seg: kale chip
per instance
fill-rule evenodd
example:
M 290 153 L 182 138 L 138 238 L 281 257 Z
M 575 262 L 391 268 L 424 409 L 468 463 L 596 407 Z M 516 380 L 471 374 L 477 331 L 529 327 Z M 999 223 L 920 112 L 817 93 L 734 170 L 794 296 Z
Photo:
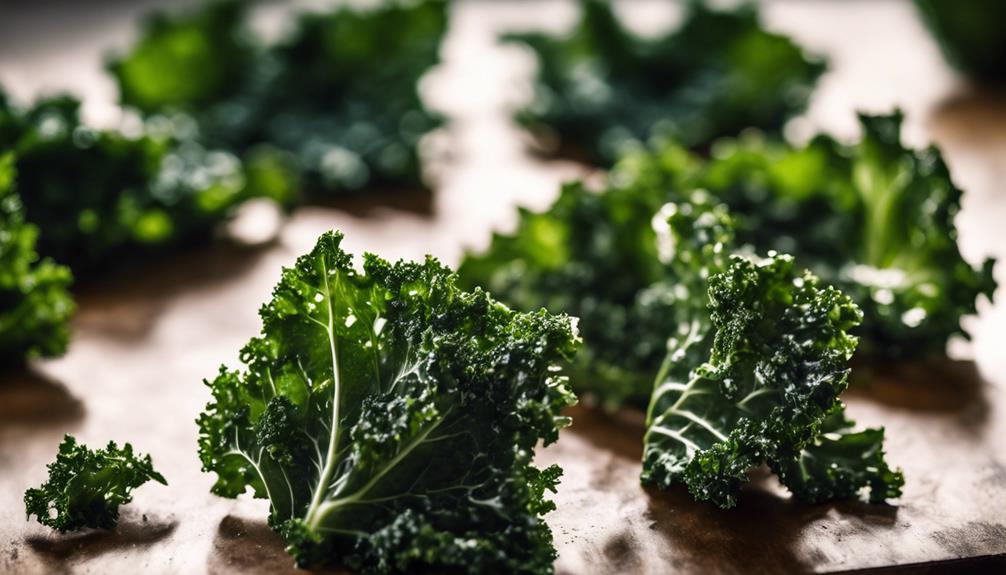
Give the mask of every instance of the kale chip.
M 731 222 L 721 206 L 698 202 L 668 205 L 661 213 L 668 218 L 660 239 L 673 277 L 684 279 L 675 283 L 679 328 L 668 342 L 667 356 L 656 379 L 648 410 L 643 461 L 642 481 L 662 487 L 683 482 L 695 497 L 727 508 L 736 505 L 738 492 L 752 468 L 767 462 L 797 498 L 813 502 L 852 497 L 866 487 L 874 503 L 899 496 L 904 477 L 887 465 L 883 451 L 883 429 L 855 431 L 837 397 L 847 387 L 848 363 L 858 342 L 848 332 L 863 316 L 853 302 L 834 287 L 822 285 L 810 272 L 798 270 L 791 256 L 773 254 L 765 259 L 726 254 L 733 252 Z
M 826 65 L 807 56 L 790 38 L 763 30 L 755 7 L 747 4 L 730 11 L 715 10 L 698 1 L 688 2 L 683 23 L 676 31 L 655 39 L 640 38 L 624 29 L 606 0 L 581 0 L 581 21 L 567 37 L 556 37 L 538 33 L 508 34 L 505 39 L 524 43 L 536 53 L 539 63 L 533 101 L 518 112 L 517 119 L 526 126 L 555 133 L 563 147 L 595 164 L 610 165 L 628 144 L 658 134 L 675 138 L 690 148 L 703 148 L 719 137 L 735 135 L 748 126 L 779 133 L 786 121 L 806 108 L 811 91 Z
M 366 10 L 344 6 L 325 13 L 299 13 L 289 35 L 270 45 L 250 31 L 250 3 L 234 0 L 220 0 L 195 11 L 174 15 L 156 14 L 146 23 L 140 40 L 132 50 L 108 63 L 119 86 L 121 103 L 149 117 L 190 117 L 197 127 L 198 140 L 207 146 L 226 149 L 240 156 L 259 149 L 285 153 L 308 196 L 321 198 L 358 189 L 422 187 L 419 148 L 421 137 L 442 124 L 442 119 L 427 108 L 419 94 L 418 80 L 439 61 L 439 47 L 447 25 L 447 1 L 389 2 Z
M 38 251 L 81 274 L 121 264 L 127 257 L 155 252 L 208 239 L 218 223 L 230 217 L 239 204 L 253 196 L 283 193 L 264 173 L 280 170 L 265 156 L 256 157 L 248 170 L 230 153 L 206 149 L 195 142 L 176 137 L 170 129 L 149 131 L 133 138 L 117 131 L 92 129 L 80 122 L 79 101 L 67 95 L 41 99 L 25 110 L 14 106 L 0 93 L 0 146 L 15 150 L 19 179 L 19 189 L 26 219 L 39 228 Z
M 851 297 L 864 312 L 864 322 L 854 332 L 861 337 L 863 354 L 884 357 L 916 357 L 944 354 L 947 342 L 954 335 L 968 336 L 959 323 L 962 316 L 976 313 L 976 300 L 981 294 L 991 299 L 996 287 L 992 272 L 994 261 L 988 258 L 976 268 L 963 259 L 957 244 L 957 231 L 954 220 L 959 211 L 962 191 L 954 185 L 939 151 L 934 147 L 918 150 L 906 148 L 900 141 L 901 112 L 883 116 L 859 115 L 864 137 L 856 144 L 844 145 L 827 136 L 818 136 L 804 147 L 794 147 L 756 136 L 722 141 L 714 147 L 712 159 L 703 165 L 696 159 L 681 160 L 687 153 L 670 140 L 625 155 L 611 177 L 624 185 L 649 189 L 651 194 L 673 200 L 682 183 L 704 188 L 728 206 L 736 221 L 738 243 L 751 245 L 761 253 L 771 250 L 793 254 L 798 262 Z
M 48 357 L 61 355 L 66 349 L 69 338 L 69 320 L 74 310 L 74 302 L 67 291 L 73 279 L 70 270 L 47 259 L 40 259 L 36 251 L 37 227 L 25 222 L 21 200 L 15 189 L 14 157 L 11 153 L 0 154 L 0 366 L 17 365 L 32 357 Z
M 132 500 L 132 491 L 151 479 L 167 486 L 163 476 L 154 470 L 150 456 L 136 455 L 128 442 L 121 449 L 113 442 L 109 442 L 105 449 L 92 450 L 77 442 L 73 436 L 66 435 L 60 446 L 56 461 L 48 465 L 49 479 L 38 488 L 31 488 L 26 491 L 24 499 L 28 518 L 35 514 L 39 522 L 60 532 L 90 528 L 112 529 L 117 525 L 120 505 L 127 504 Z
M 550 531 L 539 516 L 555 507 L 543 494 L 555 489 L 561 470 L 555 466 L 540 471 L 531 465 L 536 444 L 556 441 L 559 429 L 570 422 L 560 411 L 575 400 L 557 366 L 571 357 L 578 341 L 569 318 L 544 312 L 518 313 L 496 302 L 485 291 L 462 292 L 455 284 L 455 274 L 430 257 L 424 263 L 391 263 L 367 253 L 360 272 L 341 247 L 342 235 L 326 232 L 313 250 L 284 272 L 270 302 L 261 308 L 263 331 L 240 352 L 244 371 L 222 370 L 209 384 L 214 398 L 199 419 L 199 450 L 205 470 L 218 474 L 213 493 L 234 498 L 250 488 L 256 496 L 271 500 L 270 524 L 282 534 L 299 566 L 339 564 L 368 573 L 407 572 L 432 568 L 465 573 L 506 572 L 550 573 L 555 555 Z

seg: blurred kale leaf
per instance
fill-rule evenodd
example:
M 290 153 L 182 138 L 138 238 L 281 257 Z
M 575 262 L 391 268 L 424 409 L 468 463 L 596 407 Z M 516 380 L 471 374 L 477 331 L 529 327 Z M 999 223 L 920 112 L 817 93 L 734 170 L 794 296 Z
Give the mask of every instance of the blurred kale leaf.
M 798 262 L 851 297 L 864 312 L 864 322 L 854 332 L 861 337 L 863 354 L 877 357 L 919 357 L 945 354 L 948 340 L 955 335 L 967 336 L 961 325 L 961 317 L 976 313 L 976 300 L 983 295 L 991 300 L 996 287 L 991 258 L 974 267 L 963 259 L 958 246 L 955 218 L 960 208 L 961 190 L 955 186 L 939 151 L 934 147 L 916 150 L 905 147 L 900 138 L 902 113 L 880 116 L 860 115 L 863 135 L 858 143 L 844 145 L 822 134 L 803 147 L 794 147 L 755 135 L 718 142 L 705 165 L 695 158 L 681 160 L 687 153 L 677 144 L 667 141 L 627 154 L 615 168 L 611 179 L 671 199 L 683 183 L 704 188 L 728 206 L 736 221 L 738 243 L 753 246 L 759 253 L 774 250 L 795 255 Z
M 205 470 L 218 474 L 213 493 L 234 498 L 251 488 L 255 496 L 270 499 L 270 525 L 282 534 L 298 564 L 304 567 L 336 563 L 364 573 L 416 572 L 429 570 L 465 573 L 552 573 L 555 554 L 550 530 L 540 516 L 555 508 L 544 493 L 555 489 L 561 471 L 556 465 L 541 471 L 531 465 L 536 444 L 556 441 L 560 428 L 570 423 L 560 410 L 576 401 L 557 367 L 574 353 L 578 340 L 570 318 L 545 312 L 518 313 L 497 302 L 482 290 L 463 292 L 455 284 L 456 276 L 431 257 L 422 263 L 388 262 L 372 254 L 365 255 L 361 272 L 342 248 L 341 234 L 325 233 L 314 248 L 283 273 L 270 301 L 261 308 L 262 332 L 241 350 L 242 371 L 223 368 L 209 384 L 214 398 L 199 419 L 199 451 Z
M 673 137 L 689 148 L 704 148 L 718 137 L 735 135 L 748 126 L 779 134 L 785 122 L 805 108 L 815 83 L 826 67 L 822 61 L 809 57 L 790 38 L 763 30 L 756 7 L 746 4 L 729 11 L 714 10 L 701 1 L 688 2 L 682 25 L 675 31 L 654 39 L 640 37 L 623 28 L 607 0 L 580 0 L 581 20 L 568 36 L 557 37 L 539 33 L 508 34 L 505 39 L 526 44 L 536 53 L 539 63 L 532 102 L 517 112 L 519 122 L 541 132 L 553 133 L 564 149 L 595 164 L 610 165 L 629 141 L 644 141 L 654 134 Z
M 49 357 L 61 355 L 65 351 L 69 338 L 69 320 L 74 310 L 73 300 L 67 291 L 73 279 L 70 270 L 46 258 L 40 258 L 36 250 L 38 227 L 25 221 L 23 207 L 15 185 L 14 155 L 4 152 L 0 157 L 0 366 L 17 365 L 32 357 Z
M 120 448 L 113 442 L 109 442 L 105 449 L 92 450 L 77 442 L 73 436 L 66 435 L 60 446 L 55 462 L 48 465 L 49 477 L 39 488 L 29 488 L 24 495 L 27 517 L 36 516 L 39 522 L 62 533 L 87 527 L 113 530 L 118 522 L 120 505 L 131 502 L 133 490 L 151 480 L 167 485 L 163 476 L 154 470 L 150 456 L 135 454 L 129 442 Z
M 1006 4 L 998 0 L 972 0 L 968 3 L 951 0 L 914 0 L 925 23 L 937 41 L 942 52 L 950 64 L 967 75 L 971 79 L 983 84 L 1002 86 L 1006 81 L 1006 36 L 1003 32 L 1003 24 L 1006 20 Z
M 285 152 L 296 168 L 305 195 L 317 198 L 367 188 L 413 188 L 423 186 L 418 144 L 423 136 L 443 123 L 441 117 L 428 109 L 419 94 L 419 79 L 439 61 L 440 44 L 448 23 L 446 0 L 392 1 L 365 10 L 344 6 L 325 13 L 305 12 L 298 14 L 290 33 L 275 43 L 268 43 L 249 30 L 252 3 L 239 0 L 217 0 L 195 11 L 149 18 L 135 47 L 108 64 L 119 86 L 121 102 L 149 118 L 186 116 L 194 119 L 198 141 L 209 147 L 226 149 L 240 156 L 261 149 Z
M 160 251 L 209 239 L 216 225 L 229 218 L 240 204 L 254 196 L 265 196 L 282 202 L 290 176 L 281 159 L 261 153 L 244 165 L 230 152 L 207 149 L 193 140 L 178 136 L 179 127 L 168 123 L 151 126 L 135 136 L 112 130 L 96 130 L 81 123 L 78 100 L 68 95 L 40 99 L 28 108 L 17 107 L 0 94 L 0 146 L 15 151 L 24 217 L 41 231 L 38 238 L 38 252 L 72 268 L 79 275 L 119 265 L 128 257 Z

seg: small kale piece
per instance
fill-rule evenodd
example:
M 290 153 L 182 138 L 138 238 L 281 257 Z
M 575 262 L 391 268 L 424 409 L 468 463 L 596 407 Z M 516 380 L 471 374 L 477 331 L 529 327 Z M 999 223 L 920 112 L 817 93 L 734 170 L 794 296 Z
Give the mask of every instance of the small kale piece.
M 707 203 L 670 204 L 661 214 L 669 217 L 661 237 L 673 277 L 693 278 L 680 285 L 679 329 L 668 342 L 668 355 L 656 379 L 647 415 L 642 481 L 662 487 L 684 482 L 694 497 L 725 507 L 735 506 L 739 489 L 751 469 L 768 462 L 797 498 L 814 502 L 856 496 L 865 486 L 873 501 L 900 496 L 902 474 L 887 467 L 882 448 L 883 430 L 855 431 L 837 397 L 847 387 L 848 363 L 857 343 L 847 332 L 861 320 L 861 313 L 851 300 L 833 287 L 823 285 L 808 271 L 799 272 L 791 256 L 773 255 L 766 259 L 727 255 L 731 250 L 730 220 L 723 209 Z M 703 282 L 709 287 L 705 298 L 699 288 Z
M 87 527 L 113 530 L 118 521 L 120 505 L 127 504 L 132 500 L 132 491 L 151 479 L 167 486 L 164 477 L 154 470 L 150 456 L 136 455 L 128 442 L 121 449 L 113 442 L 109 442 L 105 449 L 92 450 L 77 442 L 73 436 L 66 435 L 60 446 L 56 461 L 48 465 L 49 479 L 38 488 L 31 488 L 26 491 L 24 499 L 28 518 L 35 514 L 39 522 L 62 533 Z
M 230 153 L 203 149 L 202 145 L 174 137 L 169 131 L 165 133 L 149 132 L 133 138 L 115 131 L 96 130 L 80 123 L 78 100 L 69 96 L 46 97 L 25 110 L 15 107 L 0 94 L 0 145 L 15 150 L 21 196 L 26 219 L 41 230 L 37 251 L 73 268 L 79 274 L 114 265 L 131 255 L 155 252 L 209 238 L 216 224 L 228 218 L 240 203 L 255 193 L 255 184 L 263 177 L 247 178 L 241 162 Z
M 826 65 L 808 58 L 790 38 L 763 30 L 755 7 L 747 4 L 731 11 L 715 11 L 699 1 L 688 2 L 682 26 L 674 32 L 656 39 L 639 38 L 622 27 L 607 0 L 581 0 L 581 21 L 569 36 L 559 38 L 538 33 L 511 34 L 505 38 L 527 44 L 538 56 L 539 64 L 534 101 L 518 112 L 518 120 L 527 126 L 552 130 L 564 146 L 597 164 L 610 165 L 628 143 L 649 138 L 654 133 L 676 138 L 691 148 L 703 148 L 719 137 L 735 135 L 748 126 L 774 133 L 780 132 L 785 122 L 805 108 L 810 94 Z
M 289 35 L 270 45 L 250 32 L 248 4 L 239 0 L 214 1 L 199 10 L 170 16 L 156 15 L 146 24 L 140 41 L 131 51 L 108 64 L 119 85 L 121 102 L 149 117 L 191 117 L 197 127 L 199 141 L 207 146 L 224 148 L 240 156 L 262 148 L 287 153 L 307 194 L 314 197 L 362 189 L 422 186 L 419 153 L 420 138 L 443 123 L 440 117 L 427 109 L 418 91 L 419 78 L 439 62 L 439 47 L 447 25 L 447 3 L 443 0 L 385 3 L 366 10 L 344 6 L 325 13 L 299 13 Z M 190 81 L 192 75 L 213 79 L 204 83 Z
M 371 574 L 433 569 L 470 573 L 499 572 L 550 573 L 555 554 L 550 531 L 539 516 L 555 507 L 543 495 L 555 489 L 560 468 L 536 469 L 531 464 L 536 443 L 556 441 L 559 429 L 569 423 L 560 411 L 575 400 L 557 366 L 571 357 L 578 341 L 569 318 L 544 312 L 518 313 L 496 302 L 485 291 L 462 292 L 455 284 L 455 274 L 430 257 L 424 263 L 388 262 L 372 254 L 365 255 L 361 272 L 341 247 L 342 235 L 326 232 L 313 250 L 284 272 L 270 302 L 261 308 L 263 331 L 240 352 L 244 371 L 223 369 L 209 384 L 214 398 L 199 419 L 199 453 L 205 470 L 218 474 L 213 493 L 234 498 L 249 489 L 271 503 L 269 523 L 282 534 L 299 566 L 339 564 Z
M 31 357 L 49 357 L 61 355 L 65 351 L 69 338 L 69 320 L 74 310 L 74 302 L 67 291 L 73 279 L 70 270 L 47 259 L 40 259 L 35 248 L 38 231 L 37 227 L 25 222 L 21 200 L 14 187 L 15 174 L 13 154 L 0 154 L 0 366 L 18 364 Z
M 864 132 L 861 142 L 847 146 L 821 135 L 805 146 L 796 148 L 755 136 L 715 145 L 712 158 L 706 165 L 681 161 L 682 147 L 670 142 L 655 144 L 653 150 L 631 152 L 617 165 L 612 180 L 650 189 L 652 194 L 674 199 L 674 189 L 684 181 L 710 191 L 718 200 L 727 204 L 736 221 L 738 243 L 752 246 L 761 253 L 770 250 L 794 254 L 798 262 L 851 297 L 864 312 L 864 322 L 854 331 L 862 340 L 861 352 L 872 356 L 905 357 L 944 353 L 947 341 L 956 334 L 967 336 L 959 323 L 962 316 L 976 313 L 976 300 L 981 294 L 991 299 L 995 289 L 991 258 L 974 268 L 961 257 L 954 220 L 960 208 L 961 190 L 955 186 L 937 148 L 919 150 L 908 149 L 900 142 L 901 112 L 885 116 L 859 116 Z

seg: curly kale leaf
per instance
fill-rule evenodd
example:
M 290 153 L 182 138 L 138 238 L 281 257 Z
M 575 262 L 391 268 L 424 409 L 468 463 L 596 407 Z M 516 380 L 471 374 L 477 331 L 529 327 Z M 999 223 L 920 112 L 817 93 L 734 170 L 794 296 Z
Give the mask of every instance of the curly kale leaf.
M 247 177 L 243 165 L 230 153 L 205 149 L 196 143 L 153 131 L 134 138 L 115 131 L 95 130 L 80 123 L 79 101 L 67 95 L 44 99 L 25 109 L 15 108 L 0 93 L 0 145 L 15 150 L 21 196 L 27 220 L 42 230 L 37 242 L 39 252 L 73 268 L 79 273 L 114 264 L 129 256 L 162 250 L 208 238 L 217 223 L 228 218 L 240 203 L 256 192 L 257 183 L 263 181 L 262 169 L 273 169 L 257 157 L 255 177 Z
M 642 481 L 664 487 L 680 482 L 697 498 L 732 508 L 750 469 L 768 462 L 799 500 L 820 501 L 850 497 L 869 487 L 871 500 L 880 501 L 900 495 L 902 474 L 887 467 L 882 448 L 883 430 L 855 431 L 837 397 L 847 387 L 848 362 L 858 342 L 847 331 L 860 322 L 861 313 L 852 301 L 832 286 L 822 286 L 813 274 L 798 271 L 791 256 L 775 255 L 763 260 L 729 254 L 732 238 L 731 221 L 722 207 L 706 202 L 671 204 L 663 210 L 668 225 L 660 233 L 668 265 L 676 277 L 694 279 L 680 285 L 679 330 L 669 339 L 667 356 L 656 378 L 648 411 Z
M 367 10 L 343 6 L 327 13 L 301 13 L 293 24 L 293 32 L 273 45 L 250 33 L 248 4 L 237 0 L 211 2 L 202 9 L 174 16 L 158 15 L 148 22 L 139 43 L 129 52 L 108 64 L 119 85 L 121 101 L 149 117 L 187 115 L 195 120 L 201 142 L 242 155 L 263 147 L 288 153 L 308 195 L 316 196 L 375 187 L 414 187 L 422 184 L 418 147 L 420 139 L 443 122 L 426 107 L 417 87 L 422 75 L 439 62 L 440 43 L 446 29 L 446 1 L 388 2 Z M 192 76 L 212 79 L 203 83 L 190 81 Z
M 368 253 L 361 272 L 354 268 L 338 234 L 326 233 L 311 252 L 285 271 L 270 300 L 261 310 L 263 330 L 240 353 L 245 371 L 223 369 L 209 384 L 214 398 L 199 419 L 199 450 L 205 470 L 217 473 L 214 493 L 233 498 L 251 488 L 256 496 L 271 500 L 270 524 L 282 534 L 299 565 L 340 564 L 367 572 L 404 572 L 433 567 L 463 572 L 550 572 L 554 553 L 550 532 L 539 516 L 552 508 L 543 493 L 554 489 L 560 471 L 556 466 L 540 472 L 531 465 L 535 443 L 556 441 L 559 429 L 569 422 L 559 412 L 575 400 L 557 366 L 572 356 L 578 339 L 568 317 L 511 311 L 481 290 L 466 293 L 456 287 L 454 274 L 430 257 L 423 263 L 390 263 Z
M 666 311 L 669 297 L 665 290 L 646 289 L 663 277 L 663 267 L 659 259 L 651 221 L 664 200 L 634 189 L 593 192 L 580 183 L 567 184 L 556 201 L 546 212 L 534 213 L 522 209 L 517 230 L 511 235 L 494 234 L 490 247 L 484 254 L 467 254 L 458 271 L 463 286 L 485 288 L 508 304 L 524 311 L 546 308 L 579 317 L 579 329 L 586 343 L 570 366 L 571 378 L 577 392 L 591 392 L 611 408 L 626 402 L 645 407 L 654 375 L 664 355 L 666 338 L 677 326 Z
M 954 220 L 960 208 L 961 190 L 955 186 L 937 149 L 911 150 L 900 143 L 901 112 L 887 116 L 860 116 L 864 132 L 861 142 L 845 146 L 824 135 L 799 148 L 756 137 L 718 143 L 708 164 L 681 168 L 683 149 L 671 142 L 659 143 L 652 151 L 629 153 L 617 166 L 611 178 L 663 194 L 684 180 L 706 189 L 728 205 L 736 220 L 738 242 L 753 246 L 760 252 L 771 250 L 795 254 L 798 262 L 849 295 L 864 312 L 864 321 L 855 333 L 861 337 L 863 354 L 893 357 L 944 353 L 948 339 L 957 334 L 965 335 L 959 318 L 976 312 L 976 300 L 981 294 L 991 299 L 995 289 L 990 258 L 975 269 L 961 257 Z
M 555 132 L 564 147 L 588 157 L 593 163 L 610 164 L 627 144 L 659 132 L 680 139 L 687 147 L 704 147 L 720 136 L 735 135 L 748 126 L 779 133 L 785 122 L 805 108 L 814 84 L 825 69 L 825 64 L 807 57 L 791 39 L 762 29 L 756 9 L 749 4 L 730 11 L 713 10 L 701 2 L 689 2 L 683 24 L 674 32 L 656 39 L 639 38 L 622 27 L 607 0 L 580 0 L 582 19 L 570 35 L 561 38 L 540 34 L 512 34 L 506 38 L 527 44 L 539 57 L 534 100 L 517 114 L 519 122 Z
M 61 355 L 65 350 L 69 339 L 69 320 L 75 304 L 67 291 L 73 279 L 70 270 L 47 259 L 40 259 L 35 248 L 38 231 L 37 227 L 25 222 L 21 200 L 14 187 L 15 173 L 13 155 L 0 153 L 0 365 L 18 364 L 29 358 L 39 356 L 48 357 Z
M 59 447 L 56 461 L 48 465 L 49 479 L 38 488 L 31 488 L 26 491 L 24 499 L 28 518 L 35 514 L 39 522 L 60 532 L 82 529 L 86 527 L 108 529 L 114 528 L 118 522 L 119 506 L 131 502 L 133 490 L 151 480 L 167 485 L 165 478 L 153 469 L 150 456 L 134 454 L 132 446 L 127 442 L 121 449 L 112 441 L 104 449 L 92 450 L 77 442 L 73 436 L 66 435 Z

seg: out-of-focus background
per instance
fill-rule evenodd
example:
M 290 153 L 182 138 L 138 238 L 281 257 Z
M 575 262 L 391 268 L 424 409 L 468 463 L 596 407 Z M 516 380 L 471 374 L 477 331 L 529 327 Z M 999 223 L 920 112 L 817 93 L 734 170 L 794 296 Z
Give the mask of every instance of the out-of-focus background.
M 300 205 L 288 215 L 275 206 L 252 202 L 226 227 L 230 241 L 145 261 L 76 282 L 77 311 L 66 356 L 38 362 L 0 384 L 0 571 L 20 573 L 179 573 L 280 572 L 291 567 L 280 540 L 266 526 L 264 501 L 216 499 L 195 455 L 195 418 L 209 396 L 201 382 L 223 362 L 235 363 L 238 348 L 260 328 L 257 312 L 281 271 L 328 229 L 342 229 L 350 252 L 376 251 L 388 259 L 421 257 L 428 252 L 455 266 L 466 249 L 484 249 L 492 231 L 513 229 L 517 205 L 542 210 L 556 198 L 560 183 L 574 177 L 597 177 L 599 169 L 535 152 L 531 136 L 511 119 L 511 111 L 531 97 L 535 59 L 527 48 L 497 41 L 505 31 L 568 31 L 578 19 L 576 3 L 557 0 L 453 1 L 440 64 L 423 77 L 420 90 L 428 106 L 448 119 L 423 141 L 425 191 L 374 194 Z M 584 409 L 572 430 L 540 456 L 543 463 L 560 462 L 567 472 L 556 499 L 559 509 L 549 516 L 559 551 L 559 573 L 704 571 L 742 572 L 761 559 L 767 572 L 834 571 L 944 562 L 1006 553 L 1006 308 L 1001 299 L 993 305 L 979 300 L 979 314 L 964 321 L 974 339 L 952 341 L 949 354 L 969 367 L 948 374 L 916 373 L 920 387 L 907 390 L 893 382 L 877 397 L 850 397 L 850 413 L 863 424 L 887 426 L 890 454 L 909 478 L 903 505 L 894 511 L 853 504 L 808 509 L 793 505 L 771 479 L 760 481 L 750 504 L 733 515 L 702 508 L 681 494 L 653 498 L 638 487 L 638 438 L 604 414 Z M 790 36 L 808 52 L 828 59 L 805 113 L 786 123 L 784 135 L 796 143 L 822 131 L 849 141 L 859 137 L 856 112 L 886 113 L 897 107 L 905 112 L 904 139 L 914 147 L 935 143 L 943 150 L 955 183 L 965 191 L 957 221 L 961 251 L 971 264 L 988 257 L 1006 260 L 1006 99 L 949 66 L 913 2 L 896 0 L 777 0 L 758 3 L 765 28 Z M 140 117 L 119 107 L 117 87 L 104 66 L 110 56 L 123 53 L 139 38 L 141 17 L 153 10 L 185 11 L 198 1 L 89 1 L 0 3 L 0 84 L 20 106 L 63 91 L 80 97 L 83 122 L 99 128 L 136 131 Z M 25 487 L 39 483 L 62 435 L 69 430 L 86 442 L 132 441 L 169 472 L 169 488 L 139 490 L 132 508 L 146 510 L 142 520 L 126 511 L 118 534 L 60 538 L 23 518 L 20 499 Z M 616 1 L 617 12 L 631 29 L 649 37 L 674 28 L 683 14 L 682 4 L 658 0 Z M 319 2 L 264 2 L 255 10 L 254 25 L 265 37 L 282 38 L 291 12 L 332 6 Z M 940 388 L 939 377 L 967 379 L 963 388 Z M 1006 283 L 1006 266 L 998 266 L 996 279 Z

